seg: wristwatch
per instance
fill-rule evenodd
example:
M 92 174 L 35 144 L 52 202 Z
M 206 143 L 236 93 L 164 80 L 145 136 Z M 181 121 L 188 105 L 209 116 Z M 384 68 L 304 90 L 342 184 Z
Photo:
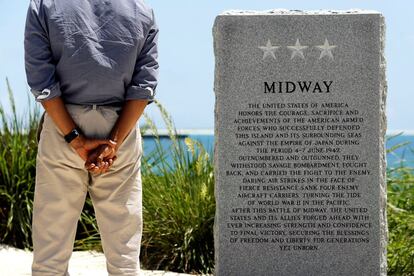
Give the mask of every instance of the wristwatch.
M 80 131 L 79 129 L 75 127 L 75 128 L 70 131 L 72 132 L 70 132 L 64 136 L 65 141 L 68 143 L 69 143 L 74 139 L 80 135 Z

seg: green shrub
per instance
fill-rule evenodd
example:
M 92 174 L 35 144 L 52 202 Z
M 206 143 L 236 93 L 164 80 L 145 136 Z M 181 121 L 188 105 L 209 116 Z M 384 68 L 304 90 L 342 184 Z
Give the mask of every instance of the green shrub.
M 144 225 L 141 256 L 143 266 L 153 269 L 162 269 L 180 272 L 196 272 L 211 273 L 214 266 L 214 253 L 213 228 L 215 208 L 213 166 L 210 156 L 199 142 L 189 138 L 185 139 L 185 145 L 179 142 L 171 119 L 161 105 L 157 103 L 168 129 L 172 147 L 166 151 L 161 144 L 160 139 L 156 139 L 156 148 L 152 153 L 145 155 L 142 163 L 143 171 L 143 199 Z M 145 116 L 149 129 L 158 137 L 157 129 L 150 119 Z
M 16 115 L 16 109 L 12 91 L 7 79 L 7 86 L 12 113 L 11 117 L 7 116 L 2 105 L 0 105 L 1 126 L 0 135 L 0 242 L 12 245 L 19 248 L 31 247 L 31 228 L 32 206 L 35 177 L 35 165 L 37 148 L 36 141 L 36 133 L 37 123 L 40 117 L 40 113 L 38 108 L 29 105 L 29 114 L 20 118 Z
M 388 204 L 387 212 L 389 233 L 388 250 L 388 275 L 405 275 L 407 276 L 414 275 L 414 169 L 407 166 L 402 158 L 400 165 L 394 168 L 387 168 Z M 407 150 L 413 151 L 404 143 L 395 146 L 388 150 L 388 153 L 391 153 L 397 149 L 403 147 Z

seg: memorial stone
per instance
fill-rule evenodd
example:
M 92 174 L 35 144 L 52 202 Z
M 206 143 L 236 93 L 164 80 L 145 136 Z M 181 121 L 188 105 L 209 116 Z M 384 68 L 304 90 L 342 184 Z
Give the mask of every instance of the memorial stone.
M 215 242 L 215 276 L 330 275 L 368 276 L 386 275 L 386 191 L 384 142 L 386 127 L 385 103 L 386 99 L 386 88 L 384 50 L 384 18 L 380 13 L 373 11 L 321 11 L 315 12 L 275 10 L 263 12 L 243 11 L 225 12 L 217 17 L 213 28 L 215 60 L 215 192 L 217 206 L 214 226 Z

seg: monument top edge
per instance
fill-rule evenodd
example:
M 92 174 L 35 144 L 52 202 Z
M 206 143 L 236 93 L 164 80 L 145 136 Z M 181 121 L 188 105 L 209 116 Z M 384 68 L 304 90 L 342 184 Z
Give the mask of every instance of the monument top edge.
M 228 10 L 223 12 L 218 15 L 221 16 L 238 16 L 261 15 L 338 15 L 359 14 L 381 14 L 381 12 L 373 10 L 354 9 L 346 10 L 330 10 L 326 9 L 316 10 L 300 10 L 278 9 L 273 9 L 269 10 L 261 10 L 263 11 L 255 10 Z

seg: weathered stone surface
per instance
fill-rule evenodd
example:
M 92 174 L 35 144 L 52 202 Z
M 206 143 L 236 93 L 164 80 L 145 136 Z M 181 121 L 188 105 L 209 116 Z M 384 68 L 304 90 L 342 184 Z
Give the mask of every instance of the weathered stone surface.
M 215 176 L 216 180 L 215 193 L 217 205 L 214 229 L 215 234 L 216 272 L 217 276 L 270 275 L 386 275 L 386 244 L 387 240 L 385 159 L 384 140 L 386 128 L 386 86 L 384 48 L 384 19 L 380 13 L 373 11 L 299 11 L 274 10 L 265 12 L 245 11 L 225 12 L 217 17 L 213 29 L 216 66 L 215 71 Z

